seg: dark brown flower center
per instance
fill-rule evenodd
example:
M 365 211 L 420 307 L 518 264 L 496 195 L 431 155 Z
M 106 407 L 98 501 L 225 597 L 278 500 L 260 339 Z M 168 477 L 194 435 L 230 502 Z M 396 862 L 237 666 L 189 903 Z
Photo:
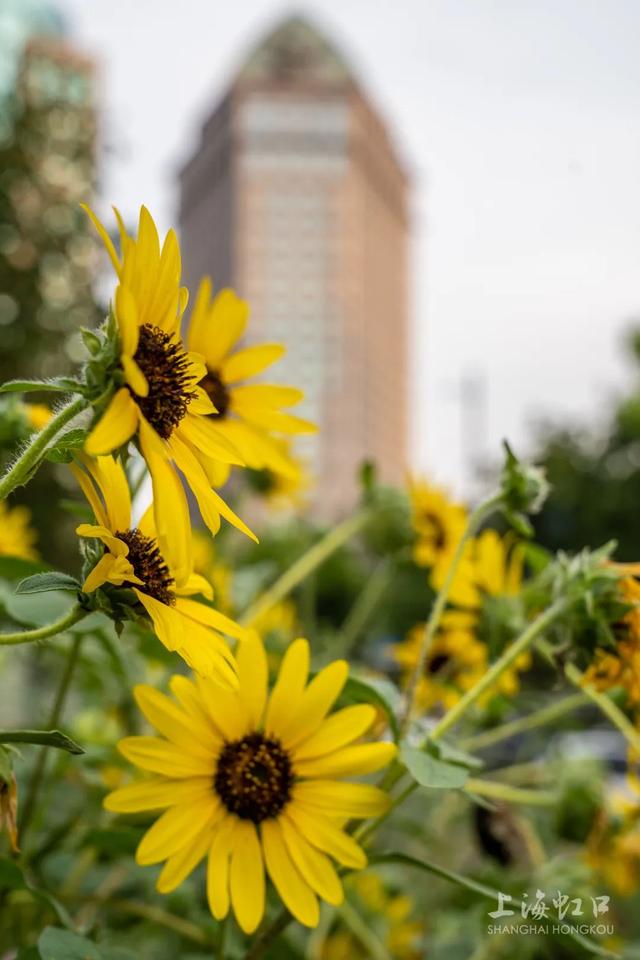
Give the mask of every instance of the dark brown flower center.
M 439 673 L 446 668 L 450 661 L 450 655 L 443 653 L 434 655 L 431 659 L 430 657 L 425 664 L 425 672 L 429 675 L 434 675 Z
M 214 787 L 228 811 L 242 819 L 249 820 L 257 824 L 267 819 L 276 817 L 289 800 L 293 779 L 292 765 L 288 754 L 277 739 L 256 732 L 247 735 L 241 739 L 226 743 L 219 757 L 214 778 Z
M 428 533 L 430 538 L 433 542 L 434 546 L 437 550 L 442 550 L 446 545 L 447 540 L 446 536 L 446 532 L 441 520 L 438 516 L 429 511 L 424 511 L 420 517 L 421 521 L 428 526 Z
M 228 411 L 230 404 L 230 395 L 227 387 L 217 371 L 208 370 L 207 374 L 200 382 L 199 386 L 207 393 L 217 412 L 211 416 L 217 418 L 224 418 Z
M 162 438 L 168 439 L 174 429 L 186 415 L 188 405 L 195 396 L 194 391 L 189 389 L 191 382 L 189 375 L 189 359 L 179 341 L 157 327 L 145 323 L 139 329 L 139 340 L 134 359 L 147 380 L 149 391 L 147 397 L 141 397 L 131 392 L 145 417 Z
M 116 537 L 126 543 L 129 548 L 128 559 L 132 566 L 135 574 L 143 583 L 142 588 L 137 584 L 125 583 L 126 586 L 136 586 L 150 596 L 167 605 L 172 605 L 176 602 L 173 591 L 174 581 L 158 547 L 156 541 L 143 535 L 138 529 L 134 528 L 123 532 L 115 533 Z

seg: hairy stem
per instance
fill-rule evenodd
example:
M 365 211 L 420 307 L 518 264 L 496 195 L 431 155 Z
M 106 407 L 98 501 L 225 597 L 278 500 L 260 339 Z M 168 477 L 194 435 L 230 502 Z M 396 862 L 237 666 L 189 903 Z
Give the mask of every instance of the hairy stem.
M 68 629 L 86 616 L 88 612 L 79 605 L 75 605 L 58 620 L 40 627 L 18 632 L 0 634 L 0 646 L 7 645 L 16 645 L 33 642 L 52 637 Z
M 81 396 L 73 400 L 52 417 L 42 430 L 36 434 L 23 452 L 7 471 L 0 480 L 0 501 L 5 499 L 15 488 L 27 482 L 32 472 L 36 469 L 43 458 L 50 442 L 61 430 L 68 423 L 86 407 L 87 403 L 85 398 Z
M 401 735 L 405 734 L 411 720 L 415 706 L 416 696 L 420 679 L 423 675 L 425 663 L 435 640 L 436 635 L 455 577 L 460 562 L 464 554 L 467 543 L 475 534 L 485 519 L 498 508 L 502 499 L 502 494 L 495 494 L 477 507 L 470 516 L 464 533 L 457 545 L 443 584 L 437 595 L 428 618 L 417 660 L 409 682 L 405 709 L 400 724 Z

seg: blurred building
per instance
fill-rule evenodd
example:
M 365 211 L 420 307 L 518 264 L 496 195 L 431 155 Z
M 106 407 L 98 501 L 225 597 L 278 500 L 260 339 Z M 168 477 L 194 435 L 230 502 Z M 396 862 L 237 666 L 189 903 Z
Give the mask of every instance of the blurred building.
M 408 327 L 407 274 L 407 177 L 380 117 L 355 80 L 347 62 L 332 44 L 306 21 L 294 17 L 283 22 L 255 48 L 202 129 L 200 144 L 182 171 L 180 217 L 186 281 L 193 290 L 204 273 L 212 275 L 216 287 L 231 285 L 252 304 L 251 341 L 284 341 L 289 351 L 272 378 L 304 387 L 306 400 L 293 411 L 318 423 L 319 436 L 301 438 L 298 449 L 318 479 L 317 512 L 330 517 L 352 504 L 356 494 L 358 468 L 365 459 L 375 461 L 383 481 L 401 481 L 406 466 L 407 346 Z

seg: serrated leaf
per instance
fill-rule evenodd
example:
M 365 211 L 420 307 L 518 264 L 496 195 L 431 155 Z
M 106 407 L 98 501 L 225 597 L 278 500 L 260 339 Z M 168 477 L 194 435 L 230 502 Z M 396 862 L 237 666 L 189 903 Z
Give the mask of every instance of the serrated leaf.
M 48 731 L 36 730 L 0 730 L 0 743 L 22 743 L 37 744 L 63 750 L 73 755 L 80 755 L 85 752 L 78 744 L 66 735 L 57 730 Z
M 40 936 L 38 942 L 38 948 L 42 960 L 103 960 L 102 955 L 93 942 L 70 931 L 47 926 Z
M 445 740 L 440 740 L 433 743 L 429 742 L 426 748 L 428 752 L 437 759 L 464 767 L 468 769 L 480 769 L 485 765 L 483 760 L 459 748 Z
M 458 764 L 445 762 L 418 748 L 405 744 L 401 748 L 400 755 L 402 761 L 415 781 L 422 786 L 437 789 L 461 789 L 468 779 L 468 769 Z
M 390 700 L 396 692 L 396 688 L 389 681 L 383 680 L 361 679 L 352 675 L 347 681 L 343 690 L 341 701 L 349 703 L 369 703 L 381 709 L 387 717 L 394 741 L 398 742 L 399 730 L 396 714 Z
M 44 380 L 12 380 L 0 385 L 0 393 L 9 393 L 18 392 L 22 393 L 37 392 L 61 392 L 65 393 L 74 392 L 82 392 L 84 388 L 84 384 L 79 381 L 72 378 L 59 377 L 55 377 Z
M 38 573 L 21 580 L 17 585 L 15 589 L 15 593 L 21 595 L 43 593 L 54 590 L 72 591 L 76 592 L 80 590 L 81 586 L 77 580 L 71 576 L 61 571 L 49 571 L 51 572 Z

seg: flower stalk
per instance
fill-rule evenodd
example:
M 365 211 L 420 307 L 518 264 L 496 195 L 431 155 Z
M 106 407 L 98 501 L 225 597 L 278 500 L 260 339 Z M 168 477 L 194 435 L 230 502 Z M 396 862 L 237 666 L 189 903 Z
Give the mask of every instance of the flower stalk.
M 0 480 L 0 501 L 6 499 L 13 490 L 19 486 L 24 485 L 40 464 L 50 443 L 64 427 L 80 413 L 88 405 L 85 397 L 79 396 L 61 409 L 49 421 L 34 437 L 23 452 L 15 461 Z
M 58 620 L 40 627 L 18 632 L 0 634 L 0 646 L 7 646 L 24 644 L 50 638 L 67 630 L 89 614 L 80 604 L 74 606 Z

